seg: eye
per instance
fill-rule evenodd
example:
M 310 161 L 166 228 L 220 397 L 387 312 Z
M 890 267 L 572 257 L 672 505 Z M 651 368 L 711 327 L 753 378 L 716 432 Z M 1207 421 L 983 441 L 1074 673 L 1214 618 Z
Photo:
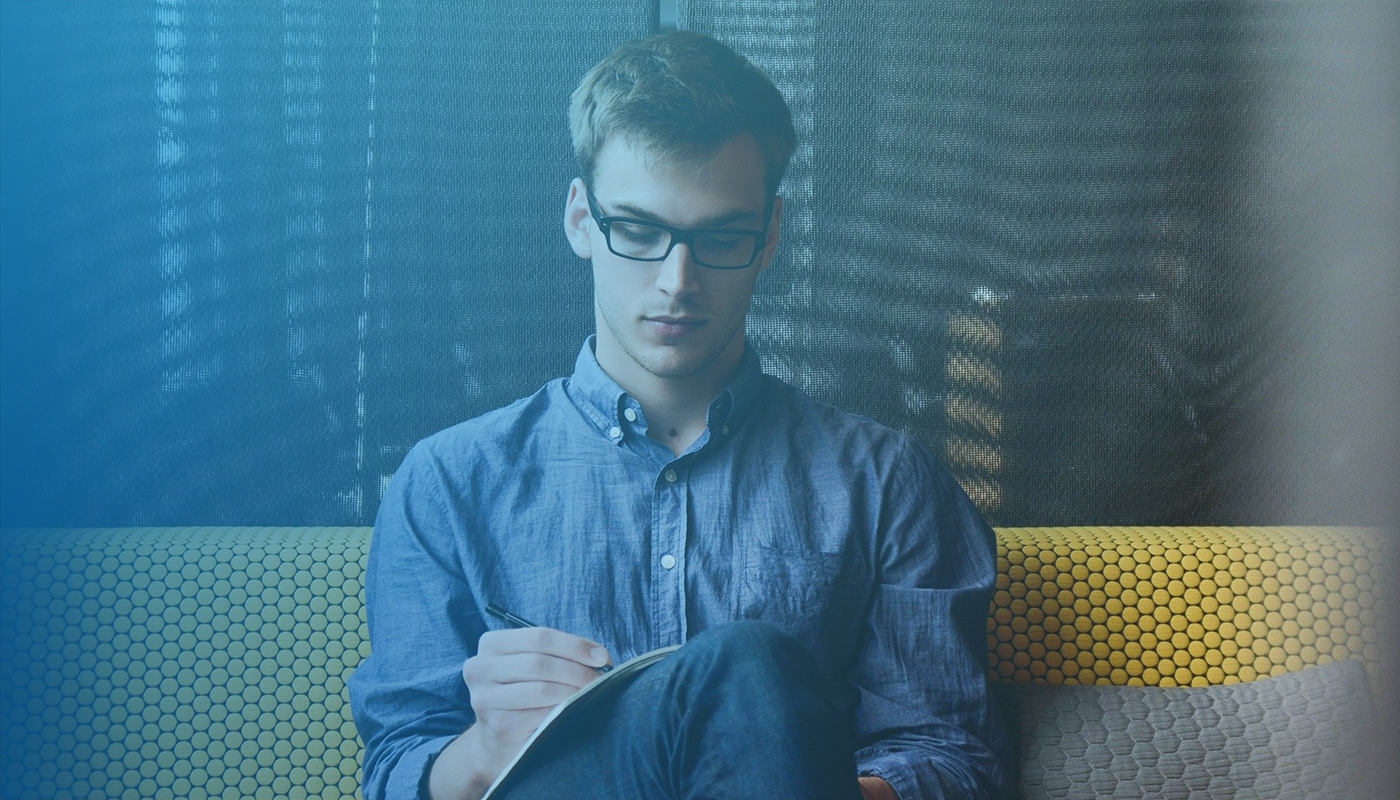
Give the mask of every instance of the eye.
M 611 225 L 613 235 L 618 236 L 630 244 L 646 245 L 660 242 L 666 235 L 663 231 L 639 224 L 618 222 Z
M 715 251 L 730 251 L 752 246 L 753 238 L 749 236 L 740 234 L 706 234 L 701 241 L 702 246 L 708 250 Z

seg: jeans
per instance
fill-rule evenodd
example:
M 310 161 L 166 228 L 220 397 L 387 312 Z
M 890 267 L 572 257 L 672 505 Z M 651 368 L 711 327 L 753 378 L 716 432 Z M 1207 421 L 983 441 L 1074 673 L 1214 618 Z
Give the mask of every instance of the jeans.
M 568 798 L 608 800 L 676 799 L 859 800 L 849 721 L 840 714 L 833 699 L 838 695 L 801 645 L 774 626 L 743 620 L 711 628 L 619 688 L 610 688 L 582 713 L 550 728 L 498 791 L 505 800 L 564 800 Z

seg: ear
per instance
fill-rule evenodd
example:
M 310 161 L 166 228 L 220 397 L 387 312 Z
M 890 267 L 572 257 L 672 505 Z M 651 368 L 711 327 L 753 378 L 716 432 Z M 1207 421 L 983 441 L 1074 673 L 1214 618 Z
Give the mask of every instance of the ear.
M 759 262 L 758 272 L 766 270 L 775 255 L 780 236 L 780 225 L 783 207 L 783 198 L 775 195 L 772 213 L 767 230 L 767 236 Z
M 585 186 L 580 178 L 575 178 L 570 185 L 564 215 L 564 229 L 571 246 L 576 255 L 584 259 L 591 259 L 592 252 L 591 241 L 591 234 L 593 223 L 589 208 Z

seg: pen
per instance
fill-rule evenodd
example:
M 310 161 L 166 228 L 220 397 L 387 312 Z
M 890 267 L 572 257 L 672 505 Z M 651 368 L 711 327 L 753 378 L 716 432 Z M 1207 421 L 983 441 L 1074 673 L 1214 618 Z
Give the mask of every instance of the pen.
M 516 628 L 540 627 L 539 626 L 493 603 L 489 603 L 486 608 L 487 613 Z M 612 665 L 606 665 L 594 668 L 600 673 L 606 673 L 612 670 Z

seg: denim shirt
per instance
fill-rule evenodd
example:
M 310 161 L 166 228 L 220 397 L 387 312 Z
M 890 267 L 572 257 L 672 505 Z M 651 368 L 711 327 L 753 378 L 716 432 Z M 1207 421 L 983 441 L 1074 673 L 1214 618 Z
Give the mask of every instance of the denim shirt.
M 572 377 L 553 381 L 528 398 L 428 437 L 411 450 L 383 497 L 371 543 L 367 581 L 367 610 L 372 652 L 348 681 L 354 718 L 365 743 L 362 792 L 367 799 L 417 797 L 430 760 L 475 720 L 461 670 L 484 631 L 504 626 L 483 612 L 492 601 L 527 619 L 603 643 L 616 663 L 735 619 L 765 619 L 796 637 L 845 694 L 860 773 L 886 779 L 902 798 L 1001 796 L 1008 784 L 1008 745 L 985 679 L 985 626 L 995 573 L 995 536 L 949 473 L 909 436 L 831 407 L 762 372 L 751 345 L 734 380 L 709 404 L 706 430 L 681 457 L 650 438 L 643 408 L 598 367 L 590 339 L 581 350 Z

